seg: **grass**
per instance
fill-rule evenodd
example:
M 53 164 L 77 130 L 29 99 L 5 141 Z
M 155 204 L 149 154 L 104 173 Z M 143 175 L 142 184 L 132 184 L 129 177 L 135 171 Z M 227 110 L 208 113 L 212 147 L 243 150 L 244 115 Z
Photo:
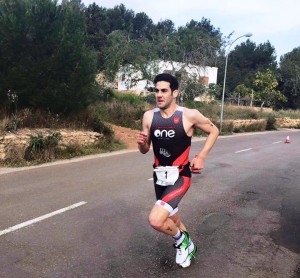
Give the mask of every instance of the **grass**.
M 56 157 L 58 159 L 70 159 L 75 157 L 88 155 L 95 154 L 105 153 L 123 149 L 126 147 L 123 144 L 116 140 L 115 140 L 107 142 L 103 141 L 98 144 L 86 146 L 74 145 L 70 145 L 68 146 L 64 149 L 59 149 L 59 150 Z
M 290 110 L 280 110 L 276 112 L 275 113 L 276 117 L 279 118 L 287 118 L 296 119 L 300 119 L 300 110 L 294 110 L 288 109 Z
M 105 153 L 123 149 L 126 147 L 117 140 L 113 139 L 114 140 L 103 140 L 97 144 L 85 146 L 77 145 L 79 144 L 69 145 L 64 148 L 56 148 L 52 149 L 46 148 L 26 155 L 26 152 L 28 149 L 25 150 L 21 148 L 13 148 L 9 149 L 6 155 L 6 159 L 3 161 L 0 160 L 0 166 L 5 167 L 20 167 L 37 165 L 39 164 L 61 159 L 69 159 L 77 157 L 95 154 Z

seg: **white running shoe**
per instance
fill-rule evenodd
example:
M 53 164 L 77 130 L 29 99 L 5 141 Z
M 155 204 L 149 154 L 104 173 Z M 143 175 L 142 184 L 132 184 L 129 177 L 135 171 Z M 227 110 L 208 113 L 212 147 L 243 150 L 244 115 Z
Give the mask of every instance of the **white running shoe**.
M 189 267 L 193 258 L 194 258 L 197 251 L 197 246 L 191 241 L 188 248 L 189 253 L 187 258 L 184 262 L 180 264 L 181 267 L 185 268 Z
M 177 264 L 181 264 L 185 262 L 189 254 L 189 247 L 188 249 L 189 243 L 189 236 L 187 232 L 183 231 L 182 231 L 184 238 L 182 242 L 178 245 L 175 242 L 174 246 L 177 250 L 176 255 L 176 262 Z

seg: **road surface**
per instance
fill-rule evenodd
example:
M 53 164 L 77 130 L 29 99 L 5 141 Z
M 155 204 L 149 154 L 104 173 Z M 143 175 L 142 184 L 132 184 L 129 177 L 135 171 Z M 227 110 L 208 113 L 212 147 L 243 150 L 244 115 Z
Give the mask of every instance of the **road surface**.
M 135 151 L 100 155 L 23 169 L 0 169 L 0 277 L 202 277 L 206 278 L 257 277 L 300 277 L 300 131 L 283 130 L 282 131 L 247 134 L 236 136 L 220 137 L 206 161 L 205 168 L 200 175 L 194 175 L 192 186 L 179 207 L 185 223 L 194 241 L 198 245 L 199 251 L 196 259 L 188 269 L 179 268 L 175 262 L 175 250 L 169 237 L 158 233 L 148 226 L 147 219 L 149 211 L 155 201 L 151 177 L 153 157 L 152 153 L 143 155 Z M 192 144 L 191 157 L 204 145 L 202 139 Z M 290 135 L 290 144 L 284 143 L 287 135 Z

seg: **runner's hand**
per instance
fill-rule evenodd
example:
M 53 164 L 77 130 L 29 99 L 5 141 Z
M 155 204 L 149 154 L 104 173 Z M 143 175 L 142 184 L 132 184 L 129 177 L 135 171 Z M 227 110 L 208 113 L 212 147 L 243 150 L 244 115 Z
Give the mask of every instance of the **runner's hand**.
M 142 132 L 138 133 L 137 137 L 136 140 L 137 138 L 137 143 L 141 146 L 143 146 L 147 144 L 148 142 L 148 137 L 146 133 L 141 131 Z
M 204 158 L 199 157 L 201 156 L 196 155 L 192 160 L 190 166 L 192 170 L 192 172 L 199 173 L 204 167 Z

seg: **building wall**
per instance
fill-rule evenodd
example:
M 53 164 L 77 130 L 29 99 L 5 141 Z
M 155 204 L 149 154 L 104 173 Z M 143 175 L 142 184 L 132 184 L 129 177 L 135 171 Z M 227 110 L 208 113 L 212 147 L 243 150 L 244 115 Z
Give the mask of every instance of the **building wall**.
M 186 66 L 182 63 L 172 62 L 157 61 L 149 64 L 149 72 L 152 71 L 152 75 L 154 76 L 159 73 L 166 72 L 185 72 L 188 76 L 192 77 L 192 76 L 196 77 L 199 82 L 203 82 L 207 87 L 210 84 L 217 84 L 217 76 L 218 68 L 214 67 L 202 67 L 191 65 Z M 143 91 L 148 87 L 153 85 L 151 80 L 140 80 L 142 76 L 140 72 L 134 72 L 129 66 L 120 70 L 118 74 L 118 90 L 122 91 L 127 90 Z M 135 82 L 133 80 L 138 80 L 140 81 Z

